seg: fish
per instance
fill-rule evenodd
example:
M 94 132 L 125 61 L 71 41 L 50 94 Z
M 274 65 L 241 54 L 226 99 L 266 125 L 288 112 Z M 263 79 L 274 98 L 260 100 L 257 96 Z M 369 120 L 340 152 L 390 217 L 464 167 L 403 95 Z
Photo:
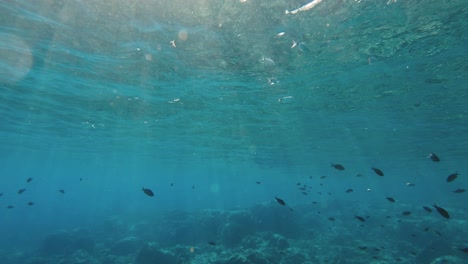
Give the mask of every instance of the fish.
M 0 197 L 3 196 L 3 193 L 0 193 Z
M 62 189 L 59 189 L 58 191 L 63 194 L 66 192 Z
M 405 211 L 401 213 L 403 214 L 401 215 L 407 216 L 411 215 L 411 212 L 409 211 Z
M 438 206 L 434 203 L 433 205 L 434 209 L 435 207 L 436 209 L 440 215 L 441 215 L 445 218 L 449 219 L 450 217 L 449 213 L 443 208 Z
M 359 216 L 355 216 L 355 218 L 362 222 L 365 222 L 366 221 L 364 217 Z
M 340 164 L 331 164 L 331 168 L 332 167 L 338 170 L 345 170 L 344 166 L 343 166 Z
M 349 193 L 353 192 L 353 189 L 349 188 L 351 189 L 348 189 L 344 192 Z
M 285 201 L 277 197 L 275 197 L 276 200 L 279 204 L 284 206 L 285 205 L 286 205 Z
M 429 231 L 431 229 L 427 227 L 427 228 L 424 229 L 425 232 Z
M 28 206 L 30 206 L 34 205 L 34 202 L 28 202 Z
M 308 195 L 308 193 L 306 192 L 300 192 L 304 195 Z
M 27 178 L 26 182 L 28 183 L 32 181 L 34 179 L 32 178 Z
M 333 221 L 337 220 L 336 219 L 332 217 L 329 217 L 328 220 Z
M 434 153 L 430 153 L 428 157 L 429 158 L 433 161 L 436 162 L 440 162 L 440 158 Z
M 212 246 L 216 246 L 216 242 L 210 241 L 207 243 Z
M 169 185 L 172 187 L 175 185 L 172 183 Z
M 15 207 L 11 205 L 10 205 L 6 207 L 9 209 L 13 209 Z
M 24 193 L 26 190 L 27 189 L 20 189 L 20 191 L 19 189 L 17 193 L 20 194 Z
M 302 187 L 298 189 L 301 190 L 305 191 L 307 189 L 305 187 Z
M 192 189 L 195 189 L 195 185 L 194 186 L 193 184 Z
M 463 188 L 459 188 L 459 189 L 452 191 L 455 193 L 464 193 L 466 190 Z
M 324 179 L 328 176 L 321 176 L 320 179 Z
M 427 206 L 423 206 L 423 209 L 428 212 L 431 213 L 432 211 L 432 209 L 431 208 Z
M 451 182 L 455 180 L 457 178 L 459 174 L 456 172 L 451 174 L 447 177 L 446 181 L 448 182 Z
M 464 248 L 460 248 L 460 252 L 461 251 L 465 253 L 468 253 L 468 247 Z
M 359 246 L 358 248 L 361 250 L 365 250 L 368 248 L 365 246 Z
M 395 199 L 391 197 L 386 197 L 386 199 L 390 202 L 394 203 L 395 201 Z
M 409 182 L 408 181 L 405 185 L 409 187 L 413 187 L 416 185 L 413 183 Z
M 376 174 L 380 176 L 384 176 L 384 174 L 380 169 L 376 168 L 371 168 Z
M 82 181 L 84 179 L 80 178 L 79 177 L 79 181 Z
M 152 197 L 153 195 L 154 197 L 154 194 L 152 190 L 144 188 L 145 187 L 142 187 L 142 191 L 147 195 Z
M 256 184 L 261 184 L 261 182 L 260 181 L 256 181 Z

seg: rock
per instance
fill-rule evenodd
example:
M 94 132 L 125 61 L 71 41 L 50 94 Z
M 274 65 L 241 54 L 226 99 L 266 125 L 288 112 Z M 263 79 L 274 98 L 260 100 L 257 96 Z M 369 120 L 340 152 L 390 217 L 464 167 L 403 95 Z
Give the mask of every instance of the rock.
M 43 254 L 47 255 L 62 254 L 69 254 L 74 252 L 78 250 L 84 250 L 89 253 L 93 253 L 94 249 L 94 242 L 91 238 L 77 234 L 63 232 L 61 233 L 51 234 L 45 238 L 40 250 Z
M 285 250 L 287 250 L 290 246 L 288 241 L 284 236 L 277 234 L 273 234 L 269 241 L 269 246 L 273 248 L 278 251 Z
M 141 245 L 141 242 L 135 237 L 131 236 L 125 238 L 118 241 L 112 246 L 111 250 L 111 254 L 116 255 L 127 255 L 136 253 L 138 249 Z
M 173 254 L 167 251 L 160 250 L 157 246 L 151 243 L 146 244 L 148 245 L 143 246 L 143 247 L 138 254 L 136 258 L 136 264 L 178 264 L 177 259 Z

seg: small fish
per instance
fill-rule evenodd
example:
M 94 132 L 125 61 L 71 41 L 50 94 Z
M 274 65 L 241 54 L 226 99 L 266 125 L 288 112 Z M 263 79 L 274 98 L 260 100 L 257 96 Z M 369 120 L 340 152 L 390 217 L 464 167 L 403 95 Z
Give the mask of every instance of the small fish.
M 32 202 L 28 202 L 28 206 L 31 206 L 35 204 Z
M 395 199 L 391 197 L 386 197 L 386 199 L 390 202 L 394 203 L 395 201 Z
M 448 212 L 444 209 L 438 206 L 434 203 L 433 205 L 434 209 L 435 207 L 436 209 L 440 215 L 441 215 L 445 218 L 449 219 L 450 217 Z
M 63 194 L 66 192 L 62 189 L 59 189 L 58 191 Z
M 380 176 L 384 176 L 384 174 L 380 169 L 376 168 L 371 168 L 376 174 Z
M 79 181 L 82 181 L 84 179 L 80 178 L 79 177 Z
M 423 206 L 423 209 L 428 212 L 431 213 L 432 211 L 432 209 L 431 208 L 427 206 Z
M 256 184 L 261 184 L 261 182 L 260 181 L 256 181 Z
M 430 228 L 425 228 L 424 231 L 426 232 L 430 230 Z
M 336 219 L 332 217 L 329 217 L 328 220 L 333 221 L 337 220 Z
M 28 183 L 32 181 L 33 179 L 34 178 L 29 178 L 25 181 Z
M 302 187 L 298 189 L 301 190 L 305 191 L 307 189 L 305 187 Z
M 306 192 L 300 192 L 304 195 L 308 195 L 308 193 Z
M 285 201 L 277 197 L 275 197 L 275 198 L 279 204 L 284 206 L 285 205 L 286 205 Z
M 192 189 L 195 189 L 195 185 L 194 186 L 193 184 Z
M 320 179 L 324 179 L 328 176 L 321 176 Z
M 9 209 L 13 209 L 15 207 L 11 205 L 10 205 L 6 207 Z
M 459 189 L 452 191 L 455 193 L 464 193 L 466 190 L 463 188 L 459 188 Z
M 172 183 L 169 185 L 172 187 L 175 185 Z
M 17 193 L 20 194 L 24 193 L 26 190 L 27 189 L 20 189 L 20 191 L 19 189 Z
M 459 174 L 456 172 L 451 174 L 447 177 L 446 181 L 448 182 L 451 182 L 455 180 L 457 178 Z
M 296 186 L 300 186 L 302 184 L 300 183 L 296 183 Z
M 142 191 L 147 195 L 152 197 L 153 195 L 154 197 L 154 194 L 152 190 L 142 187 Z
M 348 189 L 344 192 L 349 193 L 353 192 L 353 189 L 349 188 L 351 189 Z
M 170 45 L 174 48 L 176 48 L 176 45 L 175 40 L 171 40 L 173 41 L 170 41 Z
M 0 193 L 0 197 L 3 196 L 3 193 Z
M 409 183 L 404 184 L 409 187 L 413 187 L 416 185 L 413 183 L 407 182 Z
M 468 247 L 464 248 L 460 248 L 461 251 L 465 253 L 468 253 Z
M 364 217 L 359 216 L 355 216 L 355 218 L 362 222 L 365 222 L 366 221 Z
M 433 161 L 436 162 L 440 162 L 440 158 L 434 153 L 430 153 L 428 157 L 429 158 Z
M 358 248 L 361 250 L 365 250 L 368 248 L 365 246 L 359 246 Z
M 343 166 L 340 164 L 331 164 L 331 168 L 332 167 L 338 170 L 345 170 L 344 166 Z
M 363 175 L 359 173 L 354 176 L 358 177 L 362 177 Z
M 212 241 L 209 241 L 208 244 L 212 246 L 216 246 L 216 243 Z
M 403 214 L 401 215 L 407 216 L 411 215 L 411 212 L 409 211 L 405 211 L 401 213 Z

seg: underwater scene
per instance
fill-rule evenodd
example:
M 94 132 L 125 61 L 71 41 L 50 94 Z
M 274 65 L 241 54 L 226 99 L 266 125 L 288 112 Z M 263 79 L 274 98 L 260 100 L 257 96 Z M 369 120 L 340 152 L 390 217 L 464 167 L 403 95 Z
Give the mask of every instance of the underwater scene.
M 0 264 L 385 264 L 468 264 L 468 1 L 462 0 L 31 0 L 0 0 Z

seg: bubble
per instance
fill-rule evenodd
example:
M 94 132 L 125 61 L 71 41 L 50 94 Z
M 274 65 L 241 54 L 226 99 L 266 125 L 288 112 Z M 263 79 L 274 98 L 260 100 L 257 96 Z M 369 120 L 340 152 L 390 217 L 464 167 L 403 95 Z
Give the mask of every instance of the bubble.
M 178 39 L 182 41 L 186 41 L 188 38 L 188 32 L 185 30 L 180 30 L 178 33 Z
M 32 53 L 30 47 L 20 38 L 16 36 L 9 34 L 0 34 L 0 42 L 3 45 L 0 45 L 0 61 L 2 62 L 0 65 L 0 80 L 4 80 L 8 82 L 15 82 L 20 80 L 26 76 L 31 69 L 33 61 Z

